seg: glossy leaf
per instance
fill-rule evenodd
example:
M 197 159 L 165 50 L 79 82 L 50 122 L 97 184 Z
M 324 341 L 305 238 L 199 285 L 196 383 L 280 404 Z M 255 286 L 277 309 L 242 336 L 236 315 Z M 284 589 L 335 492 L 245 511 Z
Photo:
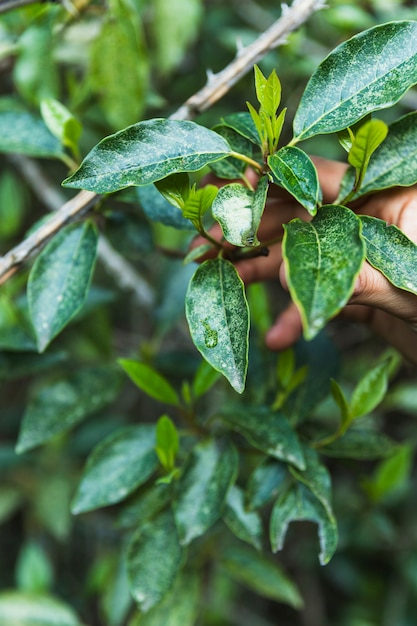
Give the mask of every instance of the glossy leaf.
M 390 455 L 395 449 L 398 444 L 384 434 L 377 431 L 366 428 L 350 428 L 344 435 L 330 444 L 325 446 L 320 449 L 321 453 L 329 457 L 342 458 L 346 458 L 362 460 L 371 460 L 385 457 Z
M 363 376 L 356 386 L 351 397 L 349 414 L 351 419 L 356 419 L 371 412 L 381 403 L 385 396 L 387 391 L 391 364 L 390 359 L 385 359 L 376 365 Z
M 220 188 L 212 207 L 212 213 L 214 218 L 220 223 L 225 239 L 234 245 L 243 247 L 260 245 L 257 237 L 257 233 L 265 206 L 268 187 L 268 176 L 263 176 L 259 181 L 257 189 L 253 192 L 242 185 L 238 183 L 233 183 Z
M 47 441 L 59 433 L 65 432 L 91 414 L 110 404 L 118 395 L 121 384 L 121 378 L 118 372 L 111 368 L 106 366 L 93 368 L 79 368 L 74 373 L 47 385 L 37 389 L 36 395 L 30 400 L 23 417 L 16 449 L 16 453 L 21 453 L 33 448 Z
M 268 157 L 268 164 L 271 170 L 274 183 L 284 188 L 312 215 L 316 214 L 318 205 L 322 199 L 321 190 L 318 179 L 317 171 L 309 156 L 303 151 L 298 148 L 292 146 L 288 146 L 281 149 L 274 154 Z
M 380 25 L 356 35 L 333 50 L 319 66 L 307 84 L 294 119 L 294 134 L 298 141 L 318 134 L 335 132 L 350 126 L 370 112 L 389 107 L 396 103 L 409 88 L 417 82 L 417 22 L 409 21 L 400 21 Z
M 282 549 L 284 544 L 286 534 L 289 524 L 294 521 L 309 521 L 317 523 L 320 543 L 320 553 L 319 558 L 321 565 L 327 564 L 333 556 L 337 546 L 338 536 L 336 522 L 334 518 L 330 516 L 322 504 L 305 485 L 298 483 L 290 488 L 278 498 L 275 504 L 271 515 L 270 528 L 271 545 L 274 552 Z
M 22 154 L 28 156 L 48 158 L 62 158 L 62 147 L 60 141 L 52 135 L 42 120 L 25 111 L 0 111 L 0 152 L 5 153 L 13 153 Z
M 230 488 L 226 498 L 225 508 L 223 519 L 232 532 L 240 539 L 254 546 L 256 549 L 261 550 L 262 544 L 262 539 L 263 531 L 261 518 L 258 513 L 246 510 L 244 502 L 244 491 L 239 487 L 235 485 Z
M 417 245 L 411 240 L 394 224 L 389 225 L 384 221 L 374 217 L 366 216 L 360 216 L 362 224 L 362 236 L 366 243 L 366 258 L 373 266 L 384 274 L 392 284 L 401 289 L 417 294 Z
M 59 139 L 60 142 L 71 149 L 76 156 L 78 152 L 78 142 L 82 131 L 82 127 L 80 123 L 60 101 L 50 98 L 41 101 L 41 114 L 46 125 L 52 134 Z
M 417 150 L 416 146 L 417 136 L 417 112 L 412 112 L 402 117 L 390 125 L 387 137 L 373 155 L 361 186 L 359 190 L 352 195 L 350 199 L 353 200 L 371 192 L 396 186 L 411 186 L 417 182 Z M 343 179 L 340 197 L 346 196 L 353 187 L 355 174 L 351 167 Z
M 238 113 L 233 113 L 221 118 L 221 123 L 232 129 L 255 144 L 259 145 L 259 135 L 250 113 L 246 112 L 236 112 Z
M 226 141 L 218 134 L 193 122 L 159 119 L 152 119 L 135 124 L 104 139 L 92 149 L 76 172 L 62 183 L 66 187 L 86 189 L 99 193 L 111 193 L 130 186 L 137 186 L 150 184 L 177 172 L 185 172 L 196 171 L 208 164 L 226 157 L 231 151 Z
M 159 222 L 165 225 L 181 230 L 194 230 L 194 227 L 189 220 L 184 218 L 180 209 L 174 206 L 164 198 L 154 185 L 150 184 L 145 186 L 137 187 L 135 191 L 142 209 L 146 216 L 152 221 Z
M 0 623 L 9 626 L 83 626 L 71 608 L 59 600 L 52 596 L 26 593 L 17 591 L 3 591 L 0 595 Z
M 290 468 L 291 473 L 300 481 L 306 485 L 323 505 L 330 519 L 334 517 L 332 510 L 331 477 L 326 467 L 321 462 L 318 453 L 308 446 L 304 446 L 304 455 L 306 462 L 306 469 L 301 471 L 293 467 Z
M 137 426 L 131 426 L 120 429 L 103 440 L 95 447 L 88 459 L 72 505 L 72 512 L 76 514 L 117 503 L 124 499 L 153 474 L 159 464 L 155 451 L 155 429 L 153 425 L 142 424 Z
M 182 570 L 175 581 L 173 586 L 160 603 L 153 608 L 148 612 L 139 616 L 131 622 L 129 622 L 129 626 L 171 626 L 195 626 L 201 607 L 201 587 L 198 572 L 183 572 Z
M 286 465 L 274 459 L 267 458 L 253 471 L 249 478 L 245 498 L 248 509 L 251 510 L 262 507 L 276 497 L 289 475 Z
M 314 219 L 308 223 L 296 218 L 284 227 L 283 254 L 285 258 L 288 282 L 290 293 L 301 314 L 305 339 L 311 339 L 321 330 L 328 320 L 335 316 L 347 302 L 352 292 L 365 256 L 364 243 L 360 236 L 361 223 L 355 214 L 347 208 L 336 205 L 327 205 L 322 207 Z
M 35 332 L 39 351 L 42 352 L 70 321 L 82 307 L 87 297 L 96 259 L 98 236 L 96 228 L 90 221 L 65 227 L 48 243 L 36 260 L 29 276 L 27 289 L 29 310 L 31 319 Z
M 230 576 L 250 589 L 263 596 L 270 599 L 288 604 L 293 607 L 299 609 L 303 607 L 303 601 L 299 591 L 295 584 L 285 573 L 278 564 L 276 560 L 273 560 L 247 547 L 240 546 L 238 547 L 230 547 L 222 551 L 221 556 L 221 563 Z
M 218 188 L 214 185 L 205 185 L 204 187 L 197 189 L 195 185 L 191 188 L 183 208 L 183 216 L 191 221 L 199 231 L 200 229 L 201 219 L 208 209 L 210 209 L 218 193 Z
M 186 314 L 193 342 L 197 348 L 214 369 L 218 370 L 227 378 L 234 389 L 241 394 L 244 390 L 247 366 L 248 350 L 249 314 L 243 284 L 234 267 L 230 262 L 218 257 L 217 259 L 205 261 L 196 271 L 190 282 L 186 298 Z
M 155 183 L 155 186 L 164 198 L 171 204 L 181 210 L 184 208 L 185 202 L 189 195 L 190 191 L 190 179 L 188 174 L 184 172 L 173 174 Z
M 179 401 L 178 394 L 169 382 L 151 366 L 145 363 L 139 361 L 127 359 L 119 359 L 118 362 L 134 384 L 151 397 L 161 402 L 174 405 L 179 405 Z
M 252 445 L 273 457 L 292 464 L 301 469 L 305 469 L 305 461 L 303 451 L 297 435 L 284 415 L 265 407 L 250 407 L 231 406 L 223 408 L 220 415 L 248 440 Z
M 131 528 L 137 529 L 156 515 L 161 509 L 166 507 L 171 499 L 171 489 L 168 484 L 154 484 L 149 485 L 145 485 L 123 503 L 120 506 L 116 521 L 117 527 L 122 529 Z
M 247 163 L 234 157 L 228 157 L 219 161 L 210 164 L 210 168 L 218 177 L 226 179 L 237 179 L 242 178 L 247 168 Z M 228 126 L 224 125 L 218 125 L 212 129 L 225 138 L 233 151 L 247 156 L 253 158 L 253 144 L 247 139 Z
M 202 535 L 221 517 L 227 493 L 236 478 L 238 461 L 236 450 L 230 443 L 208 439 L 196 445 L 191 452 L 178 482 L 176 497 L 174 503 L 174 512 L 181 543 L 186 546 L 194 539 Z
M 372 119 L 360 126 L 355 135 L 348 156 L 348 163 L 358 170 L 362 170 L 367 168 L 372 155 L 384 140 L 388 132 L 388 127 L 382 120 Z
M 172 587 L 174 583 L 183 559 L 183 551 L 180 545 L 173 515 L 171 510 L 166 510 L 140 529 L 133 537 L 128 549 L 127 558 L 128 571 L 131 592 L 141 611 L 146 612 L 158 604 Z

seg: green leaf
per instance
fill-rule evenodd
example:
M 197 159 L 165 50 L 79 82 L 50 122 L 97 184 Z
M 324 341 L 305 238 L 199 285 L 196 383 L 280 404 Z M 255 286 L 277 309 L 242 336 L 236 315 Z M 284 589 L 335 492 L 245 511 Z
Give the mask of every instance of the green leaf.
M 194 231 L 194 227 L 189 220 L 184 218 L 180 209 L 176 208 L 161 195 L 153 184 L 135 188 L 135 192 L 138 198 L 141 207 L 146 216 L 152 221 L 159 222 L 167 226 L 182 230 L 190 230 Z
M 331 379 L 331 394 L 334 400 L 338 406 L 340 410 L 341 414 L 341 420 L 342 424 L 346 424 L 350 418 L 350 409 L 349 404 L 344 393 L 342 389 L 335 379 Z
M 226 179 L 238 179 L 243 177 L 247 168 L 247 163 L 243 160 L 233 157 L 229 157 L 210 164 L 210 168 L 218 177 Z M 233 151 L 247 156 L 253 159 L 253 146 L 251 142 L 231 128 L 225 125 L 218 125 L 212 129 L 223 137 L 224 137 Z
M 218 221 L 222 228 L 225 239 L 234 245 L 243 247 L 248 246 L 255 246 L 259 245 L 257 233 L 265 206 L 269 182 L 268 177 L 264 176 L 260 178 L 257 189 L 253 192 L 242 185 L 238 183 L 233 183 L 220 188 L 212 207 L 212 213 L 214 218 Z
M 119 359 L 118 362 L 123 369 L 127 374 L 134 384 L 151 397 L 161 402 L 178 406 L 179 404 L 179 398 L 177 393 L 170 383 L 151 366 L 142 362 L 128 359 Z
M 411 186 L 417 182 L 417 150 L 416 146 L 417 136 L 417 112 L 412 112 L 402 117 L 390 125 L 388 135 L 384 141 L 374 153 L 359 190 L 349 197 L 353 200 L 371 192 L 396 186 Z M 346 173 L 342 181 L 340 197 L 347 195 L 354 185 L 355 173 L 351 167 Z
M 133 622 L 129 622 L 129 626 L 171 626 L 195 626 L 201 607 L 201 587 L 200 578 L 197 572 L 185 572 L 181 571 L 172 588 L 158 605 L 145 614 L 140 614 Z
M 0 623 L 9 626 L 83 626 L 71 608 L 59 600 L 52 596 L 27 593 L 15 591 L 8 591 L 0 593 Z
M 288 604 L 294 608 L 299 609 L 303 608 L 303 601 L 299 591 L 294 582 L 285 574 L 276 561 L 269 558 L 247 547 L 241 546 L 237 547 L 230 547 L 223 550 L 220 556 L 220 561 L 222 565 L 232 578 L 259 594 L 270 599 Z
M 52 134 L 59 139 L 62 144 L 70 148 L 76 156 L 78 153 L 78 142 L 82 131 L 82 127 L 80 123 L 62 103 L 52 98 L 41 100 L 41 111 L 42 117 L 46 125 Z
M 98 236 L 96 228 L 91 222 L 84 222 L 64 227 L 46 246 L 36 260 L 29 276 L 27 289 L 29 310 L 31 319 L 36 335 L 38 348 L 41 353 L 81 309 L 87 297 L 96 259 Z
M 364 243 L 360 236 L 361 224 L 356 215 L 347 208 L 336 205 L 324 205 L 313 220 L 307 223 L 297 218 L 284 226 L 283 254 L 286 263 L 289 291 L 300 312 L 306 339 L 311 339 L 325 326 L 326 322 L 337 314 L 348 301 L 365 257 Z
M 246 503 L 249 510 L 251 510 L 262 507 L 276 497 L 289 475 L 286 464 L 280 462 L 274 459 L 266 458 L 252 473 L 249 478 L 246 493 Z
M 186 200 L 190 193 L 190 179 L 188 174 L 184 172 L 173 174 L 155 183 L 155 186 L 165 199 L 171 204 L 181 210 L 184 208 Z
M 179 448 L 179 441 L 177 429 L 172 421 L 168 416 L 164 415 L 158 421 L 156 427 L 156 447 L 155 449 L 161 464 L 168 473 L 173 470 L 175 466 L 175 461 Z
M 193 122 L 161 119 L 153 119 L 138 123 L 105 138 L 91 150 L 77 171 L 62 184 L 66 187 L 87 189 L 100 194 L 113 192 L 131 186 L 137 186 L 150 184 L 178 172 L 196 171 L 208 164 L 226 157 L 230 154 L 231 150 L 226 141 L 218 134 Z
M 257 65 L 254 66 L 255 78 L 255 86 L 257 98 L 261 106 L 261 111 L 271 118 L 275 117 L 278 108 L 281 100 L 281 85 L 275 70 L 272 71 L 268 78 L 265 77 Z
M 195 261 L 206 254 L 208 252 L 212 250 L 213 246 L 210 242 L 206 244 L 202 244 L 190 250 L 185 256 L 183 260 L 183 264 L 186 265 L 190 263 Z
M 53 575 L 52 566 L 45 552 L 38 543 L 31 541 L 27 541 L 22 547 L 19 553 L 16 568 L 16 582 L 18 587 L 23 591 L 31 593 L 43 593 L 49 590 L 53 581 Z
M 165 484 L 153 484 L 149 485 L 144 485 L 138 492 L 133 495 L 119 507 L 119 513 L 116 520 L 116 526 L 123 529 L 132 528 L 136 529 L 151 519 L 163 508 L 171 501 L 171 490 L 169 486 Z
M 356 386 L 353 392 L 350 403 L 350 419 L 356 419 L 369 413 L 381 403 L 385 396 L 387 391 L 391 365 L 391 359 L 385 359 L 379 363 L 366 373 Z
M 225 508 L 223 519 L 232 532 L 240 539 L 254 546 L 256 549 L 261 550 L 262 546 L 262 539 L 263 531 L 261 518 L 258 513 L 251 511 L 246 511 L 244 503 L 244 491 L 239 487 L 234 484 L 229 491 L 226 498 Z
M 111 403 L 118 395 L 121 384 L 121 378 L 118 372 L 111 367 L 80 368 L 64 378 L 36 390 L 36 394 L 29 402 L 23 417 L 16 449 L 16 453 L 21 453 L 33 448 L 47 441 L 57 434 L 68 430 L 92 413 L 101 409 Z
M 159 464 L 155 451 L 155 426 L 146 424 L 136 426 L 131 426 L 120 429 L 103 440 L 94 448 L 88 459 L 72 505 L 72 513 L 76 514 L 117 503 L 124 499 L 139 486 L 145 483 L 154 472 Z
M 297 435 L 291 426 L 287 418 L 281 413 L 273 411 L 266 407 L 248 407 L 230 406 L 223 408 L 220 415 L 248 440 L 252 445 L 273 457 L 292 464 L 302 470 L 306 469 L 303 451 Z
M 200 364 L 195 373 L 192 383 L 192 393 L 195 398 L 199 398 L 207 393 L 217 381 L 220 377 L 220 373 L 211 366 L 206 360 L 202 360 Z
M 173 515 L 170 509 L 162 512 L 150 522 L 141 528 L 133 537 L 128 549 L 127 558 L 128 571 L 131 592 L 141 611 L 146 612 L 159 603 L 173 586 L 183 559 L 183 551 L 180 545 Z
M 396 103 L 409 88 L 417 82 L 417 21 L 398 21 L 377 26 L 361 33 L 338 46 L 319 66 L 307 84 L 294 119 L 294 134 L 297 141 L 319 134 L 335 132 L 350 126 L 370 112 L 389 107 Z
M 330 457 L 355 459 L 362 460 L 373 460 L 391 455 L 397 446 L 395 442 L 385 435 L 369 428 L 351 428 L 340 438 L 328 445 L 324 446 L 320 449 L 321 453 Z
M 205 261 L 196 271 L 190 282 L 186 297 L 186 314 L 193 341 L 197 348 L 213 368 L 221 372 L 229 381 L 232 386 L 237 392 L 242 393 L 244 389 L 247 368 L 249 321 L 249 313 L 243 284 L 234 267 L 230 262 L 218 257 L 217 259 Z
M 303 472 L 293 467 L 289 468 L 292 474 L 300 481 L 306 485 L 321 503 L 326 510 L 329 520 L 334 518 L 332 507 L 331 478 L 326 467 L 321 463 L 318 453 L 308 446 L 304 446 L 303 450 L 306 463 L 306 467 Z
M 359 216 L 362 223 L 362 236 L 366 243 L 366 258 L 374 267 L 384 274 L 392 284 L 401 289 L 417 294 L 417 272 L 416 268 L 417 250 L 417 245 L 404 234 L 399 228 L 380 219 L 368 216 Z
M 27 112 L 21 111 L 0 111 L 0 152 L 5 153 L 13 153 L 22 154 L 28 156 L 48 158 L 56 158 L 61 159 L 63 153 L 60 141 L 52 135 L 42 120 Z
M 198 189 L 194 186 L 190 189 L 190 193 L 185 202 L 183 210 L 183 216 L 191 221 L 195 225 L 198 230 L 200 230 L 201 218 L 212 205 L 218 193 L 218 188 L 214 185 L 206 185 L 203 187 Z
M 306 153 L 298 148 L 289 146 L 280 149 L 277 153 L 268 157 L 268 164 L 271 170 L 274 183 L 282 187 L 292 194 L 299 203 L 312 215 L 316 214 L 318 205 L 322 199 L 321 190 L 318 179 L 317 171 L 313 163 Z
M 149 60 L 146 51 L 145 39 L 141 27 L 141 22 L 129 3 L 123 0 L 119 0 L 110 4 L 101 21 L 101 29 L 91 41 L 88 80 L 95 93 L 96 98 L 110 126 L 115 129 L 119 129 L 135 122 L 141 118 L 146 103 L 145 99 L 149 82 Z
M 177 491 L 174 503 L 174 512 L 181 543 L 186 546 L 194 539 L 202 535 L 221 517 L 227 493 L 236 478 L 238 467 L 238 459 L 236 449 L 228 442 L 209 439 L 199 443 L 193 448 L 185 465 L 177 485 Z
M 411 444 L 406 444 L 398 446 L 396 452 L 388 458 L 380 462 L 372 479 L 363 483 L 366 490 L 374 501 L 380 500 L 394 493 L 402 488 L 404 488 L 410 476 L 414 452 Z
M 264 153 L 266 148 L 265 144 L 266 140 L 266 133 L 263 122 L 259 114 L 250 102 L 246 102 L 251 119 L 256 130 L 258 136 L 257 143 L 261 148 Z
M 348 155 L 348 163 L 358 170 L 366 170 L 372 155 L 379 146 L 385 139 L 388 133 L 388 127 L 382 120 L 372 119 L 360 126 L 354 137 L 354 139 Z
M 318 526 L 320 545 L 320 553 L 319 558 L 321 565 L 327 564 L 331 559 L 337 547 L 338 536 L 336 522 L 334 517 L 330 517 L 324 506 L 305 485 L 298 483 L 291 487 L 277 499 L 272 511 L 270 523 L 270 533 L 272 549 L 275 552 L 282 549 L 284 544 L 286 534 L 289 524 L 294 521 L 308 521 L 315 522 Z
M 230 128 L 253 143 L 259 146 L 259 136 L 257 128 L 249 112 L 237 112 L 225 116 L 221 118 L 221 123 Z

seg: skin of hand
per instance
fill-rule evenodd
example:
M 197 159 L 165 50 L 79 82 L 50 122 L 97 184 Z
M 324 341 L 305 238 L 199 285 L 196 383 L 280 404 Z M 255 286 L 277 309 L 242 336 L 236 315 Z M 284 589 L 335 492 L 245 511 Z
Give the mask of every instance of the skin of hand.
M 411 361 L 417 364 L 417 296 L 394 287 L 380 272 L 365 262 L 357 280 L 353 294 L 348 304 L 342 312 L 343 316 L 354 321 L 367 323 L 374 331 Z M 395 188 L 379 192 L 357 202 L 351 207 L 359 214 L 373 216 L 381 219 L 400 228 L 412 241 L 417 242 L 417 186 L 404 188 Z M 293 198 L 274 185 L 269 196 L 258 234 L 259 241 L 268 241 L 283 234 L 282 225 L 295 217 L 309 219 L 305 210 L 299 206 Z M 281 243 L 277 243 L 269 247 L 269 255 L 242 260 L 235 263 L 236 268 L 245 284 L 276 278 L 278 274 L 284 288 L 287 288 L 284 264 L 281 251 Z M 295 305 L 291 303 L 288 308 L 277 318 L 267 334 L 265 339 L 267 347 L 272 350 L 282 350 L 291 346 L 303 334 L 300 316 Z M 337 196 L 341 179 L 347 166 L 342 163 L 314 157 L 323 193 L 324 203 L 332 203 Z M 220 226 L 215 226 L 211 231 L 211 235 L 217 239 L 221 238 Z M 199 245 L 203 240 L 199 237 L 192 246 Z

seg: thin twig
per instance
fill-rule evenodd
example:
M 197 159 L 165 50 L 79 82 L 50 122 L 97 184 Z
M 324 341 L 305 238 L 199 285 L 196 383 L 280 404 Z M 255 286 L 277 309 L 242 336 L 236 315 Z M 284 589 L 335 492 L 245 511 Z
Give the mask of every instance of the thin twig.
M 203 88 L 190 98 L 169 119 L 183 120 L 192 118 L 199 113 L 206 110 L 225 95 L 230 88 L 242 77 L 269 51 L 284 43 L 287 36 L 305 22 L 312 14 L 325 6 L 325 0 L 295 0 L 291 6 L 282 5 L 282 16 L 275 22 L 251 44 L 245 48 L 239 50 L 234 60 L 220 72 L 216 75 L 212 74 Z M 43 225 L 30 237 L 9 252 L 0 259 L 0 281 L 9 276 L 12 269 L 26 261 L 35 250 L 43 245 L 48 238 L 67 223 L 86 211 L 98 201 L 98 196 L 91 192 L 81 191 L 61 208 L 56 213 L 47 223 Z

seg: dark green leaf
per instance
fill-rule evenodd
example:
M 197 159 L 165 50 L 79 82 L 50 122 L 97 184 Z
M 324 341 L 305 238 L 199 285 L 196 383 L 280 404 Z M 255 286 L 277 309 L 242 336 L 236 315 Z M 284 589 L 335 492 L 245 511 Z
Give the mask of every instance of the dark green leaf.
M 265 206 L 269 182 L 267 176 L 263 176 L 259 181 L 257 189 L 253 192 L 242 185 L 238 183 L 233 183 L 220 188 L 212 207 L 212 212 L 213 216 L 221 225 L 225 239 L 234 245 L 243 247 L 259 245 L 257 233 Z
M 168 504 L 171 498 L 171 490 L 169 486 L 165 484 L 151 484 L 150 486 L 145 485 L 135 494 L 121 505 L 116 523 L 119 528 L 138 528 L 148 521 L 157 513 Z
M 276 497 L 284 483 L 286 478 L 289 476 L 286 465 L 274 459 L 267 458 L 254 470 L 249 479 L 246 492 L 246 502 L 249 510 L 251 510 L 262 507 Z
M 294 134 L 298 141 L 318 134 L 335 132 L 350 126 L 370 112 L 391 106 L 417 81 L 417 22 L 409 21 L 400 21 L 380 25 L 363 32 L 338 46 L 320 65 L 309 81 L 301 99 L 294 121 Z
M 268 164 L 271 169 L 274 183 L 282 187 L 292 194 L 299 203 L 312 215 L 316 214 L 318 204 L 322 201 L 322 196 L 316 168 L 311 160 L 305 152 L 296 147 L 288 146 L 281 149 L 276 153 L 268 157 Z
M 362 224 L 362 236 L 366 243 L 366 258 L 373 266 L 384 274 L 392 284 L 399 288 L 417 294 L 417 245 L 412 241 L 398 228 L 394 224 L 389 225 L 384 221 L 374 217 L 366 216 L 360 216 Z
M 138 387 L 151 397 L 161 402 L 178 406 L 179 402 L 178 394 L 168 381 L 153 368 L 145 363 L 138 361 L 126 359 L 119 359 L 118 362 L 136 386 Z
M 165 596 L 173 586 L 183 559 L 183 551 L 180 545 L 173 515 L 170 509 L 162 512 L 150 522 L 141 528 L 134 536 L 128 549 L 127 559 L 131 593 L 138 604 L 141 611 L 145 612 L 157 605 Z
M 255 144 L 259 145 L 259 135 L 250 113 L 246 112 L 240 112 L 236 113 L 233 113 L 221 118 L 221 123 L 232 129 Z
M 328 320 L 335 316 L 347 302 L 353 290 L 356 279 L 365 257 L 364 243 L 360 236 L 361 223 L 355 214 L 347 208 L 336 205 L 327 205 L 322 207 L 310 223 L 304 222 L 297 218 L 284 226 L 283 254 L 285 259 L 290 293 L 300 312 L 306 339 L 311 339 L 321 330 Z
M 238 179 L 243 176 L 247 168 L 247 163 L 234 157 L 229 157 L 210 164 L 210 168 L 218 177 L 226 179 Z M 213 130 L 225 138 L 233 151 L 247 156 L 253 158 L 253 144 L 247 139 L 228 126 L 224 125 L 214 126 Z
M 50 157 L 61 159 L 62 155 L 62 147 L 60 141 L 53 136 L 47 128 L 43 121 L 29 113 L 22 111 L 0 111 L 0 152 L 7 153 L 14 153 L 23 154 L 27 156 L 51 158 Z
M 302 448 L 296 433 L 293 429 L 285 416 L 266 407 L 247 407 L 232 406 L 224 408 L 221 412 L 222 417 L 247 439 L 254 446 L 269 455 L 292 464 L 301 469 L 305 469 L 305 462 Z
M 364 428 L 350 428 L 343 436 L 332 443 L 320 449 L 321 453 L 331 457 L 371 460 L 388 456 L 393 452 L 397 445 L 396 443 L 385 435 L 376 431 Z
M 252 545 L 261 551 L 263 530 L 261 517 L 255 511 L 246 511 L 244 503 L 244 491 L 239 487 L 235 485 L 230 488 L 226 498 L 225 508 L 223 519 L 232 532 L 240 539 Z
M 48 385 L 37 389 L 36 394 L 27 406 L 22 422 L 16 449 L 16 453 L 22 453 L 47 441 L 57 434 L 68 430 L 92 413 L 108 405 L 118 396 L 122 380 L 119 373 L 112 368 L 106 367 L 98 367 L 96 368 L 80 368 L 75 373 Z
M 242 281 L 231 263 L 221 258 L 205 261 L 196 271 L 190 282 L 186 298 L 186 314 L 193 341 L 197 348 L 214 369 L 218 370 L 227 378 L 234 389 L 240 393 L 244 390 L 247 367 L 249 323 L 249 312 Z
M 101 194 L 117 191 L 126 187 L 146 185 L 178 172 L 196 171 L 208 164 L 226 157 L 231 151 L 226 141 L 218 134 L 193 122 L 159 119 L 152 119 L 135 124 L 104 139 L 92 149 L 76 172 L 62 183 L 66 187 L 87 189 Z
M 136 426 L 130 426 L 119 430 L 102 441 L 95 447 L 88 459 L 72 505 L 72 513 L 77 514 L 119 502 L 125 498 L 152 475 L 158 466 L 158 461 L 155 451 L 155 426 L 144 424 Z
M 83 626 L 71 608 L 52 596 L 26 593 L 15 591 L 5 591 L 0 594 L 0 623 L 9 626 Z
M 306 485 L 323 505 L 330 519 L 334 517 L 332 509 L 331 477 L 326 467 L 321 463 L 318 453 L 308 446 L 304 446 L 303 450 L 306 463 L 306 469 L 301 471 L 293 467 L 290 468 L 291 473 L 300 481 Z
M 90 221 L 64 227 L 47 245 L 38 257 L 30 273 L 27 287 L 29 311 L 37 339 L 38 348 L 41 353 L 48 345 L 80 310 L 86 300 L 95 264 L 98 236 L 96 228 Z
M 153 184 L 136 188 L 136 194 L 142 209 L 145 214 L 150 220 L 161 223 L 167 226 L 182 230 L 194 230 L 194 227 L 189 220 L 184 218 L 180 209 L 176 208 L 161 195 Z
M 283 547 L 288 526 L 292 521 L 308 521 L 315 522 L 318 526 L 320 545 L 320 562 L 323 566 L 328 563 L 336 550 L 338 538 L 336 522 L 334 517 L 330 517 L 328 513 L 322 504 L 312 493 L 307 487 L 300 483 L 292 486 L 278 498 L 275 504 L 271 515 L 270 526 L 270 533 L 272 548 L 274 552 L 282 549 Z
M 227 493 L 236 478 L 238 461 L 236 450 L 230 443 L 209 439 L 198 444 L 194 447 L 183 469 L 177 487 L 177 492 L 174 507 L 176 521 L 181 543 L 186 546 L 195 538 L 200 536 L 207 530 L 221 517 Z
M 255 592 L 260 594 L 265 597 L 288 604 L 293 607 L 299 609 L 303 607 L 303 601 L 299 591 L 296 586 L 286 574 L 282 570 L 276 561 L 266 557 L 247 547 L 240 546 L 238 547 L 228 548 L 221 553 L 221 564 L 233 578 Z

